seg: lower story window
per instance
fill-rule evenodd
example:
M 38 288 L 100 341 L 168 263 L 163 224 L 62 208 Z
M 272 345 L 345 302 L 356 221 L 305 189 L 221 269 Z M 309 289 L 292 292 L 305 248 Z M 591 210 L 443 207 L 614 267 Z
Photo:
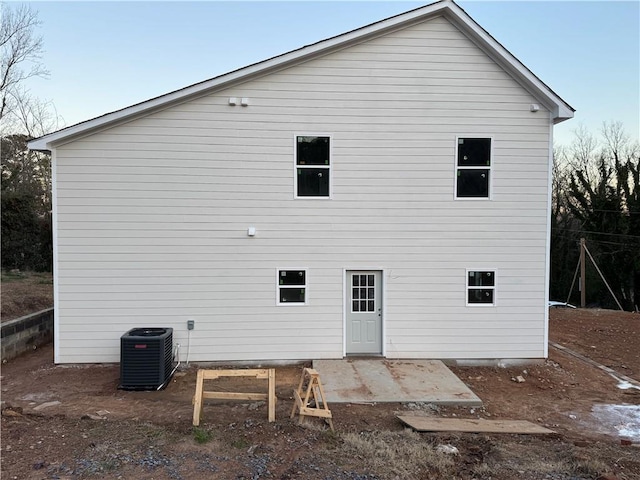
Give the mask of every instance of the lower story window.
M 306 270 L 278 270 L 277 277 L 277 304 L 280 305 L 290 304 L 297 305 L 305 304 L 307 299 L 306 276 Z
M 467 270 L 467 305 L 495 305 L 495 271 Z

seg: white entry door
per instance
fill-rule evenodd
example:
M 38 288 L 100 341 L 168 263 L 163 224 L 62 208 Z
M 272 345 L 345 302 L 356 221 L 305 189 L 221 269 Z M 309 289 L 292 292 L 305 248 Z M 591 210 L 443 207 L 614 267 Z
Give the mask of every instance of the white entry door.
M 346 308 L 346 354 L 382 354 L 382 273 L 378 271 L 347 271 L 346 279 L 347 283 Z

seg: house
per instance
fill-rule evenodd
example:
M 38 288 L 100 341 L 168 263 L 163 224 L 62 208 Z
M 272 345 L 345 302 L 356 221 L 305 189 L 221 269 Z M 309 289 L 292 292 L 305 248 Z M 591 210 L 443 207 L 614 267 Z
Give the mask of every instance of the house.
M 450 0 L 443 0 L 41 137 L 28 144 L 32 150 L 51 151 L 54 175 L 55 359 L 57 363 L 118 362 L 120 336 L 133 327 L 172 327 L 184 359 L 187 342 L 191 361 L 275 361 L 342 358 L 347 355 L 468 360 L 543 358 L 547 356 L 551 165 L 553 124 L 572 118 L 574 110 Z

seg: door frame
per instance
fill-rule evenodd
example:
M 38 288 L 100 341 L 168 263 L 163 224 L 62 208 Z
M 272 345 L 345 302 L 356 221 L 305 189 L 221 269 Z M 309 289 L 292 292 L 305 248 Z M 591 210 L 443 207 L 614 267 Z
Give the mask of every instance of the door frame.
M 381 273 L 381 299 L 382 303 L 381 316 L 381 356 L 386 358 L 386 308 L 387 304 L 386 287 L 386 281 L 385 279 L 386 271 L 384 267 L 369 267 L 356 266 L 352 267 L 347 267 L 343 268 L 343 273 L 342 277 L 343 285 L 343 297 L 342 301 L 343 319 L 343 333 L 342 337 L 343 345 L 343 358 L 347 356 L 346 348 L 347 324 L 347 302 L 349 298 L 349 292 L 350 286 L 348 283 L 347 272 L 352 271 L 377 271 Z

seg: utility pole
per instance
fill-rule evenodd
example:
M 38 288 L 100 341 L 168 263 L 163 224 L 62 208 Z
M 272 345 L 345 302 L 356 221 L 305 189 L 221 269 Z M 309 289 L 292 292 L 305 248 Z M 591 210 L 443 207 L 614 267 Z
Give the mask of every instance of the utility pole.
M 580 281 L 581 303 L 581 308 L 585 308 L 586 304 L 586 273 L 585 250 L 585 238 L 580 238 L 580 274 L 581 272 Z

